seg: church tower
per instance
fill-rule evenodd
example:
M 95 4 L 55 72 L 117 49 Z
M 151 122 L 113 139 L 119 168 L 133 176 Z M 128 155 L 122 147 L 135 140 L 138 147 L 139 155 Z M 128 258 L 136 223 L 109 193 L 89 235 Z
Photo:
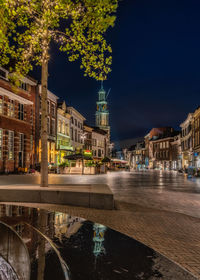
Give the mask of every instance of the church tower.
M 107 132 L 110 137 L 109 115 L 108 105 L 107 102 L 106 97 L 106 93 L 103 87 L 103 83 L 101 83 L 101 88 L 98 93 L 98 101 L 96 102 L 97 106 L 96 115 L 96 127 L 100 127 L 99 128 L 104 130 L 107 131 Z

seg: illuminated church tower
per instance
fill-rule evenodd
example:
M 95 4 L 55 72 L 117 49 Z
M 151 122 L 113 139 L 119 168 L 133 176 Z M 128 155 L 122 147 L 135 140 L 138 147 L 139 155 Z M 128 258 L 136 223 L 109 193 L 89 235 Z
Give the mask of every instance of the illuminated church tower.
M 98 101 L 96 102 L 97 106 L 96 115 L 96 127 L 100 127 L 99 128 L 104 130 L 107 131 L 107 132 L 110 137 L 109 115 L 107 100 L 106 93 L 103 87 L 103 82 L 101 85 L 101 88 L 98 93 Z

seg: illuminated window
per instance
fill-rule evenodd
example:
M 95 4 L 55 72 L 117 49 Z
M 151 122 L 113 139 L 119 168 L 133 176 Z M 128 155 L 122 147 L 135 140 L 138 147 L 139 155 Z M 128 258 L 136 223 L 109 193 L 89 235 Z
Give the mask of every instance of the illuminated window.
M 7 113 L 9 117 L 14 117 L 14 101 L 13 100 L 9 100 L 8 105 L 8 109 Z
M 3 98 L 4 97 L 0 96 L 0 114 L 3 114 Z
M 58 132 L 61 133 L 61 120 L 58 120 Z
M 160 149 L 162 149 L 162 141 L 160 144 Z
M 69 125 L 67 124 L 65 124 L 65 133 L 68 137 L 69 135 Z
M 2 159 L 3 155 L 3 131 L 4 130 L 0 129 L 0 159 Z
M 9 131 L 8 134 L 8 159 L 10 160 L 14 159 L 14 133 L 13 131 Z
M 65 134 L 65 122 L 63 120 L 62 125 L 62 133 Z
M 165 148 L 165 142 L 163 142 L 163 148 Z

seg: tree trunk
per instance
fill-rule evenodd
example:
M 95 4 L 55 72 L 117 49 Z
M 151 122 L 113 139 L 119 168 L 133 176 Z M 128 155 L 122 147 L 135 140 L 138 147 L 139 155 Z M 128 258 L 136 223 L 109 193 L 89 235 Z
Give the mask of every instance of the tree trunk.
M 47 142 L 48 138 L 47 127 L 47 90 L 48 70 L 48 62 L 47 60 L 43 60 L 42 65 L 42 79 L 41 83 L 42 88 L 41 93 L 41 187 L 48 187 L 48 151 Z

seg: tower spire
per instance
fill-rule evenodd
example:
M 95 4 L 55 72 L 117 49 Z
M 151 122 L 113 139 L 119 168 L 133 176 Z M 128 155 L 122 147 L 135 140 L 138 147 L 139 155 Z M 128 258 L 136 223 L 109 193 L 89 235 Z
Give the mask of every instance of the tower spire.
M 101 80 L 101 90 L 103 90 L 103 80 Z

